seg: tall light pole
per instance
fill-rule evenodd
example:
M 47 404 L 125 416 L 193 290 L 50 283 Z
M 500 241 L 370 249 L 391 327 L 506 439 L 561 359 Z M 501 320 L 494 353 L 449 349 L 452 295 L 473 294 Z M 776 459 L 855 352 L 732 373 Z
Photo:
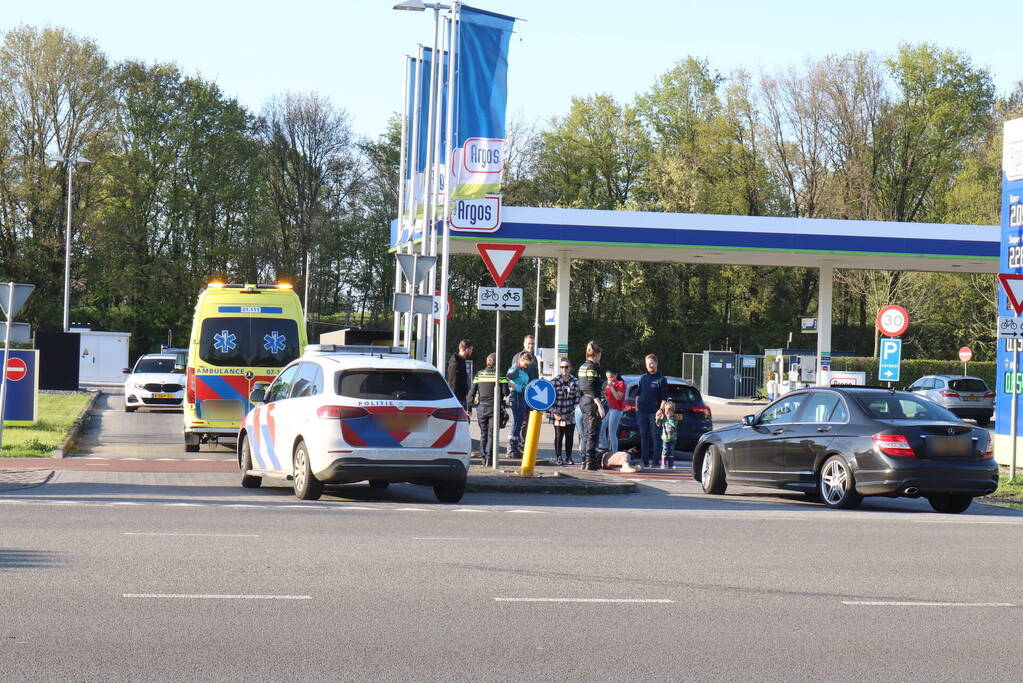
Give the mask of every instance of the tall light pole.
M 67 210 L 65 263 L 63 309 L 63 332 L 69 332 L 69 300 L 70 278 L 71 244 L 72 182 L 74 168 L 77 163 L 87 164 L 92 162 L 82 156 L 67 156 L 53 155 L 48 159 L 53 162 L 66 162 L 68 172 L 67 185 Z

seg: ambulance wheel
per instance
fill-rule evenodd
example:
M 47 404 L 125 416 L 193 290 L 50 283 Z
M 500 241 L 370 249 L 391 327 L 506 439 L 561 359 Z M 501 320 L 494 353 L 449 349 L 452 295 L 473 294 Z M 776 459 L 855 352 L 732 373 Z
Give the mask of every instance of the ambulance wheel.
M 198 435 L 185 433 L 184 437 L 185 443 L 185 451 L 190 453 L 199 452 L 200 446 L 200 438 Z
M 241 485 L 246 488 L 260 488 L 262 477 L 246 474 L 249 470 L 253 469 L 251 449 L 248 439 L 243 436 L 240 442 L 240 467 L 242 475 L 241 480 Z
M 294 466 L 293 475 L 295 496 L 301 500 L 318 500 L 322 494 L 322 485 L 311 471 L 307 446 L 300 440 L 294 451 Z

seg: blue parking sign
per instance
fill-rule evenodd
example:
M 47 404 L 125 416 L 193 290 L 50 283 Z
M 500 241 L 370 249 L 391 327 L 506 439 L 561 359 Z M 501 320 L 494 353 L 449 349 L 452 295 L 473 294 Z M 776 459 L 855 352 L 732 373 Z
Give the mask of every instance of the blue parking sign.
M 900 380 L 900 372 L 902 340 L 897 338 L 892 338 L 882 337 L 880 343 L 878 377 L 880 381 L 895 382 Z

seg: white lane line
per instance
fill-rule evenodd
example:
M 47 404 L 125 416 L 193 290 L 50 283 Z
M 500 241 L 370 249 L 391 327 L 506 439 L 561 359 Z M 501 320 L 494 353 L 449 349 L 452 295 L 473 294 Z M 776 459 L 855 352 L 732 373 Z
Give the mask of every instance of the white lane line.
M 544 511 L 535 510 L 515 509 L 510 510 L 506 510 L 507 513 L 532 514 L 548 514 Z
M 117 501 L 109 503 L 111 505 L 119 505 L 140 506 L 145 504 L 140 502 L 122 501 Z
M 225 594 L 121 594 L 125 598 L 154 599 L 224 599 L 247 600 L 311 600 L 313 596 L 305 595 L 261 595 L 255 594 L 251 595 L 241 594 L 237 595 Z
M 462 508 L 451 510 L 453 512 L 463 512 L 478 513 L 487 512 L 484 510 L 478 509 Z
M 238 534 L 216 533 L 185 533 L 163 532 L 123 532 L 123 535 L 134 536 L 154 536 L 161 537 L 165 536 L 178 537 L 232 537 L 259 538 L 258 534 Z
M 431 512 L 432 510 L 425 509 L 421 508 L 411 507 L 403 507 L 399 508 L 396 508 L 396 511 L 404 511 L 425 512 Z
M 646 599 L 624 598 L 539 598 L 517 597 L 495 597 L 493 601 L 502 602 L 548 603 L 614 603 L 643 604 L 674 604 L 674 601 L 670 599 Z
M 516 539 L 507 538 L 485 537 L 412 537 L 412 540 L 429 541 L 442 541 L 446 542 L 451 541 L 476 541 L 499 542 L 511 541 Z M 531 538 L 530 541 L 535 541 L 539 539 Z
M 987 603 L 979 602 L 975 603 L 965 602 L 944 602 L 922 601 L 843 601 L 843 605 L 860 606 L 900 606 L 915 607 L 919 606 L 928 607 L 1016 607 L 1014 603 L 1001 603 L 995 602 Z

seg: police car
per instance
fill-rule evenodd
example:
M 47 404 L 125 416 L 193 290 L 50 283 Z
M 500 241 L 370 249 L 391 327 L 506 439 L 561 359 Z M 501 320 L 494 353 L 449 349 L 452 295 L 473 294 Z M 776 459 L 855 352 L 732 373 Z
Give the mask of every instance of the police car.
M 470 442 L 467 416 L 441 374 L 429 363 L 408 359 L 406 350 L 396 347 L 309 345 L 303 356 L 286 366 L 269 387 L 256 389 L 249 397 L 255 407 L 245 416 L 238 434 L 238 455 L 242 487 L 259 488 L 264 477 L 293 481 L 296 496 L 303 500 L 318 500 L 325 485 L 368 481 L 373 488 L 383 488 L 393 481 L 432 486 L 440 502 L 456 503 L 463 497 L 469 464 Z

